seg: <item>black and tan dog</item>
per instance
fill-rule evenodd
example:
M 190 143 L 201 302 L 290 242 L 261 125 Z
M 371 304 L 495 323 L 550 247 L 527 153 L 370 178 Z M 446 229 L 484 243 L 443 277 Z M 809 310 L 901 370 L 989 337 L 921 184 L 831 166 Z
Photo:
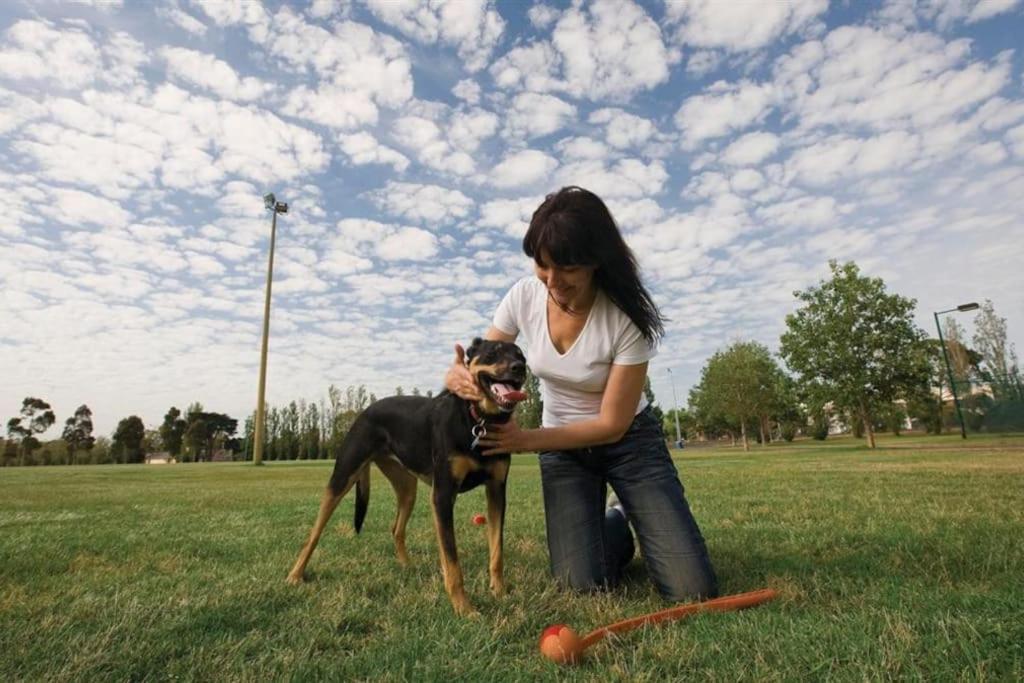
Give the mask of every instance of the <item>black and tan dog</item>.
M 434 521 L 438 539 L 445 587 L 456 613 L 469 614 L 473 610 L 466 596 L 456 550 L 453 511 L 457 494 L 484 484 L 486 488 L 490 587 L 495 596 L 504 593 L 502 553 L 506 482 L 510 455 L 482 456 L 474 440 L 488 424 L 507 422 L 519 401 L 526 397 L 521 391 L 526 369 L 524 356 L 516 344 L 475 339 L 466 352 L 468 368 L 482 388 L 485 398 L 472 404 L 444 390 L 438 397 L 396 396 L 377 401 L 359 414 L 341 445 L 310 536 L 288 576 L 289 583 L 301 583 L 306 566 L 333 511 L 352 486 L 356 485 L 355 528 L 358 533 L 365 517 L 369 496 L 369 464 L 375 463 L 391 483 L 398 499 L 397 512 L 392 531 L 399 563 L 408 564 L 404 533 L 416 498 L 417 477 L 431 484 Z

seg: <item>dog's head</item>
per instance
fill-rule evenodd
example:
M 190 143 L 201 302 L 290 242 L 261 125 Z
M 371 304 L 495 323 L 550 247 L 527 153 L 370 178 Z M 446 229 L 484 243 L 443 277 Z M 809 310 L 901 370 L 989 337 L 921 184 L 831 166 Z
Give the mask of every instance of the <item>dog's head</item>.
M 524 355 L 517 345 L 509 342 L 491 341 L 475 338 L 466 352 L 467 366 L 484 393 L 484 399 L 477 403 L 479 410 L 487 415 L 506 414 L 513 412 L 518 402 L 526 398 L 526 394 L 521 391 L 526 378 L 526 364 Z

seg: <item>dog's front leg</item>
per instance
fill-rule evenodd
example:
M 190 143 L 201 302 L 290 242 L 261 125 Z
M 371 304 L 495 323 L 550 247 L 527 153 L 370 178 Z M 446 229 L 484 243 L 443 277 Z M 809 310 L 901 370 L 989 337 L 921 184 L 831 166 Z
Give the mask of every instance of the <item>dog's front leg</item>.
M 509 466 L 508 461 L 496 461 L 490 467 L 490 478 L 486 481 L 487 518 L 489 553 L 490 588 L 493 595 L 499 597 L 505 595 L 505 587 L 503 577 L 503 532 L 506 507 L 506 483 Z
M 464 581 L 462 571 L 458 561 L 454 532 L 454 505 L 456 492 L 454 483 L 448 477 L 435 477 L 432 496 L 435 526 L 437 532 L 441 563 L 446 592 L 456 613 L 462 616 L 471 616 L 475 613 L 464 590 Z

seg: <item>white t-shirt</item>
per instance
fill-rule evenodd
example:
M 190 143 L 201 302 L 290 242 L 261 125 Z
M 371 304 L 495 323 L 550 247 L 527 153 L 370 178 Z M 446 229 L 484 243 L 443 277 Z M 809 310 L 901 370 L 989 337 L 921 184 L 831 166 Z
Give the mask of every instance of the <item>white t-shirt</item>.
M 541 281 L 532 276 L 521 279 L 509 291 L 499 305 L 492 324 L 505 333 L 517 336 L 517 342 L 523 347 L 529 368 L 539 380 L 543 402 L 543 426 L 558 426 L 598 416 L 611 365 L 637 365 L 648 361 L 656 355 L 656 350 L 650 346 L 630 318 L 599 289 L 584 327 L 571 347 L 563 354 L 559 353 L 550 338 L 547 322 L 547 289 Z M 642 393 L 635 413 L 642 411 L 648 404 Z

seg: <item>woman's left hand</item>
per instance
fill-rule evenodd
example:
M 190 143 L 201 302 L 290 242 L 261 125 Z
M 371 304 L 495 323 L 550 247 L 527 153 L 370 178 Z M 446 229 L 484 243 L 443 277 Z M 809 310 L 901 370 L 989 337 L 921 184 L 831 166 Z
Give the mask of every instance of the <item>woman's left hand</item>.
M 529 450 L 527 443 L 528 430 L 521 430 L 514 418 L 503 424 L 487 424 L 487 434 L 479 439 L 482 455 L 486 456 L 502 454 L 509 454 Z

